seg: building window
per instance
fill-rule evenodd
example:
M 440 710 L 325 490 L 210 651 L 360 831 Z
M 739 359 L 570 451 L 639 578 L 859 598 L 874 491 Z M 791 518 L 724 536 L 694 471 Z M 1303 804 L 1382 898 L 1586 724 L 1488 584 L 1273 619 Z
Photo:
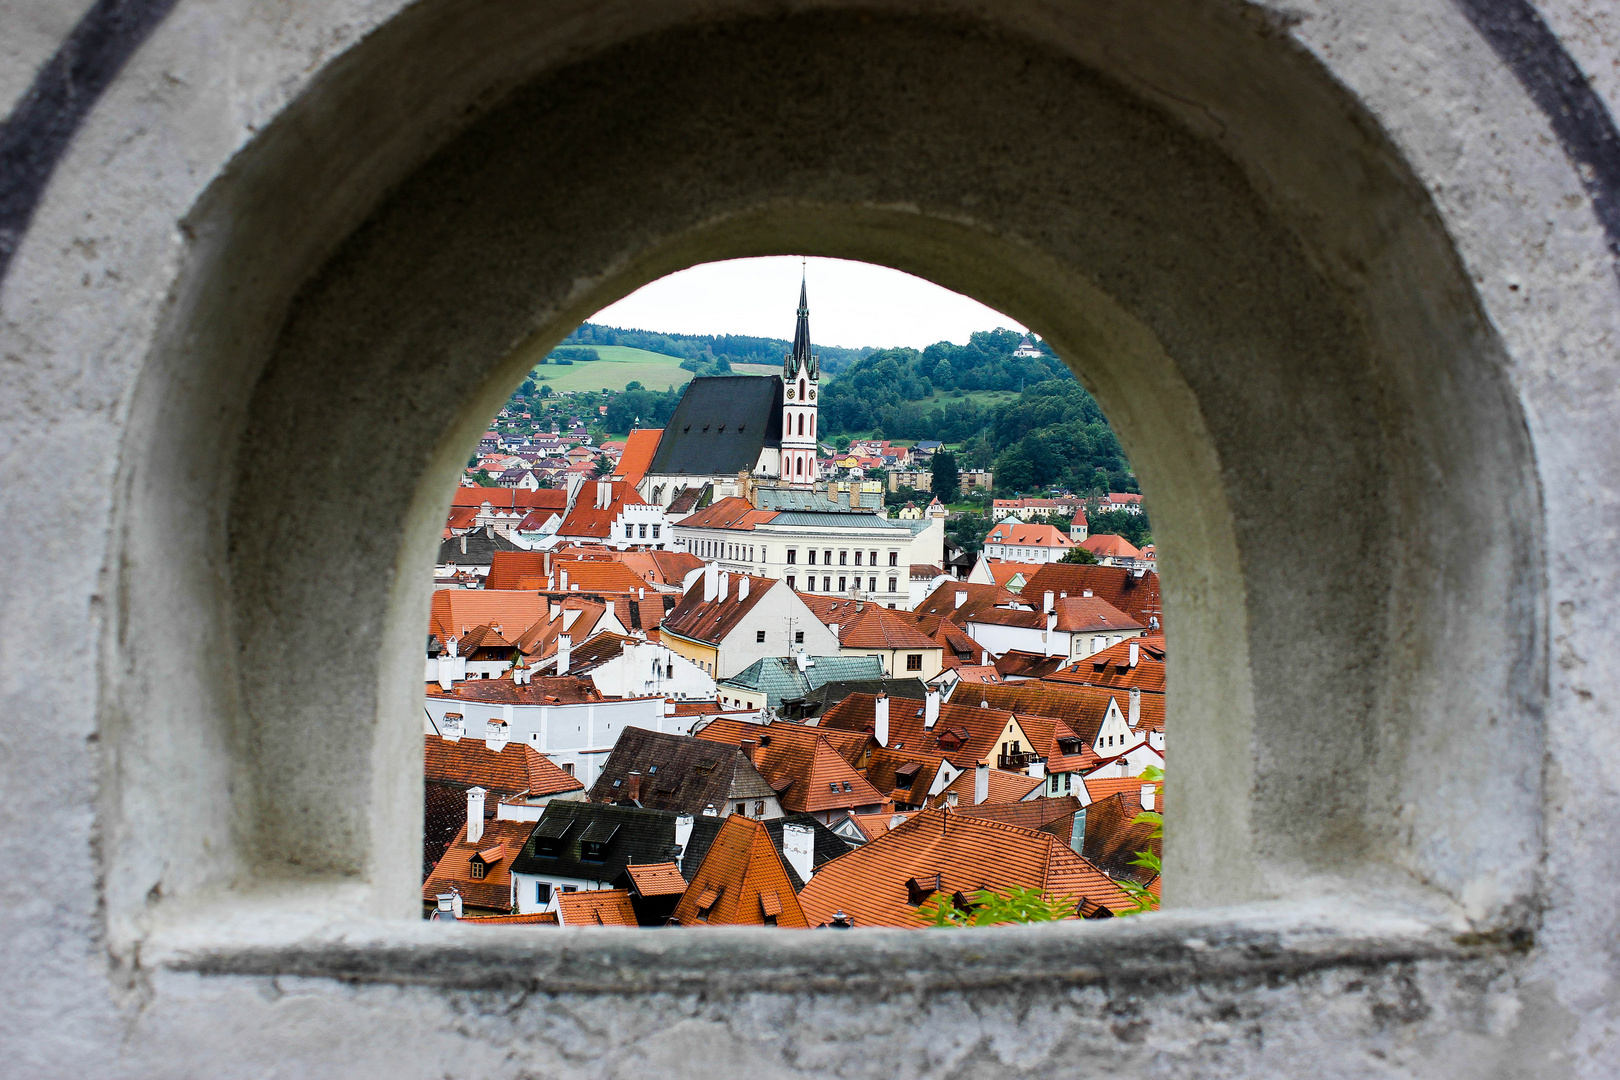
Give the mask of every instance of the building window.
M 543 906 L 550 904 L 552 887 L 548 882 L 537 882 L 535 888 L 535 904 Z
M 740 815 L 746 816 L 746 803 L 742 802 L 736 803 L 736 813 Z
M 847 577 L 839 577 L 839 592 L 843 593 L 847 591 Z
M 638 526 L 638 538 L 647 538 L 647 526 L 643 524 Z
M 845 550 L 839 550 L 839 565 L 848 565 L 848 552 Z
M 922 670 L 922 654 L 908 654 L 906 660 L 906 670 L 911 671 L 918 671 Z
M 766 634 L 766 630 L 758 630 L 756 633 L 756 643 L 761 644 L 765 643 Z
M 487 865 L 481 858 L 475 857 L 470 861 L 470 867 L 471 877 L 475 880 L 481 880 L 487 875 Z
M 889 566 L 894 567 L 898 566 L 898 551 L 891 551 L 889 554 Z
M 762 818 L 765 811 L 765 803 L 762 799 L 755 802 L 755 818 Z
M 870 577 L 868 580 L 868 592 L 877 592 L 877 577 Z
M 829 549 L 823 551 L 823 560 L 825 565 L 832 565 L 832 551 Z
M 795 588 L 796 579 L 794 575 L 788 575 L 785 580 L 790 590 L 796 589 Z
M 627 523 L 624 528 L 625 530 L 625 538 L 629 539 L 633 538 L 633 531 L 634 527 Z
M 862 552 L 857 550 L 854 554 L 854 564 L 858 566 L 862 564 Z
M 660 525 L 654 524 L 652 527 L 652 538 L 656 540 L 660 538 L 660 533 L 661 529 Z
M 796 558 L 797 552 L 795 548 L 788 548 L 786 554 L 786 563 L 790 565 L 796 564 Z
M 817 559 L 817 551 L 811 548 L 808 552 L 808 565 L 816 565 Z
M 831 592 L 831 576 L 825 576 L 822 578 L 823 586 L 823 592 Z
M 891 593 L 897 592 L 897 577 L 890 577 L 888 580 L 888 591 Z
M 795 631 L 795 644 L 804 644 L 804 631 Z
M 575 763 L 571 762 L 562 762 L 561 765 L 562 770 L 569 776 L 575 776 Z

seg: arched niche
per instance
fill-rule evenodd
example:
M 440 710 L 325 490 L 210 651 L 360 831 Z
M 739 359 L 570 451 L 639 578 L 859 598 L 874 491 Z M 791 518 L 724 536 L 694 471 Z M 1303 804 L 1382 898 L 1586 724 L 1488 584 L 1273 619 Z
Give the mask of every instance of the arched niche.
M 1109 412 L 1155 506 L 1171 649 L 1170 804 L 1185 808 L 1166 841 L 1168 906 L 1337 897 L 1365 904 L 1416 903 L 1494 926 L 1526 917 L 1539 853 L 1540 545 L 1530 447 L 1501 355 L 1424 193 L 1358 106 L 1269 26 L 1221 5 L 1169 4 L 1148 27 L 1087 4 L 1062 15 L 1020 4 L 993 15 L 835 10 L 698 20 L 682 7 L 589 23 L 417 6 L 352 50 L 245 150 L 189 218 L 186 270 L 131 410 L 108 725 L 116 779 L 107 802 L 113 941 L 136 934 L 153 892 L 201 899 L 226 886 L 275 904 L 405 918 L 415 910 L 420 808 L 420 658 L 432 553 L 459 463 L 532 360 L 594 311 L 657 276 L 706 260 L 791 251 L 869 260 L 918 274 L 1002 309 L 1048 337 Z

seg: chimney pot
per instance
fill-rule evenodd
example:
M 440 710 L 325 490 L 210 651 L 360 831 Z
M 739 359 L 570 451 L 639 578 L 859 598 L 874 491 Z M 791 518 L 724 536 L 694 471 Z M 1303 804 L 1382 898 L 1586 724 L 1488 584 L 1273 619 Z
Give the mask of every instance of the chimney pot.
M 881 746 L 887 747 L 889 740 L 889 707 L 890 703 L 887 694 L 879 694 L 875 702 L 874 711 L 874 736 Z
M 747 575 L 740 575 L 738 580 L 737 601 L 739 603 L 743 602 L 747 597 L 749 593 L 749 584 L 750 580 Z
M 745 738 L 740 741 L 739 748 L 747 758 L 751 764 L 756 764 L 756 753 L 758 746 L 757 740 L 750 738 Z
M 925 702 L 925 729 L 931 729 L 937 722 L 939 715 L 940 698 L 938 688 L 931 687 L 926 691 Z
M 1151 783 L 1142 785 L 1140 794 L 1142 807 L 1144 811 L 1154 811 L 1156 804 L 1156 785 Z
M 480 841 L 484 830 L 484 821 L 486 789 L 478 786 L 467 789 L 467 819 L 466 838 L 468 843 L 476 843 Z
M 789 823 L 783 825 L 782 853 L 786 862 L 793 868 L 801 881 L 808 883 L 813 876 L 814 830 L 809 826 Z
M 988 764 L 981 762 L 975 767 L 974 790 L 974 805 L 979 805 L 988 801 L 989 795 L 989 775 L 990 769 Z
M 1082 596 L 1088 598 L 1094 595 L 1092 589 L 1087 589 L 1083 591 Z
M 955 600 L 954 609 L 959 609 L 967 602 L 969 594 L 965 591 L 957 591 L 955 594 Z
M 1141 716 L 1141 689 L 1133 686 L 1129 691 L 1129 700 L 1127 720 L 1130 727 L 1134 729 L 1138 726 Z
M 633 770 L 628 773 L 626 788 L 626 797 L 633 802 L 639 802 L 641 797 L 641 787 L 642 775 L 639 771 Z
M 1049 590 L 1044 593 L 1043 604 L 1043 611 L 1050 614 L 1054 609 L 1054 592 Z
M 556 674 L 560 676 L 566 674 L 571 666 L 571 635 L 563 634 L 558 637 L 557 662 L 557 669 Z
M 1132 640 L 1129 645 L 1129 667 L 1133 669 L 1138 665 L 1140 654 L 1140 646 L 1138 641 Z

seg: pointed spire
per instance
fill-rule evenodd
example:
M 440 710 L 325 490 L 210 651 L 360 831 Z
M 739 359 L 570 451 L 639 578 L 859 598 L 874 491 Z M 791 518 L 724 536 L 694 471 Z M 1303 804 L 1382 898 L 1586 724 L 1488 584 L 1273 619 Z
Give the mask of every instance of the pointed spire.
M 797 323 L 791 360 L 791 371 L 795 373 L 808 368 L 811 359 L 807 296 L 807 281 L 802 277 L 801 284 L 801 293 L 797 313 Z

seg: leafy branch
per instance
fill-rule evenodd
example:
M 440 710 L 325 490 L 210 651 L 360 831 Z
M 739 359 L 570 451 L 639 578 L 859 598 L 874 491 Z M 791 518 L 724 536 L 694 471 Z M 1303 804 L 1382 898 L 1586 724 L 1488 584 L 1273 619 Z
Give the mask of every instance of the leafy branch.
M 1116 885 L 1127 895 L 1135 907 L 1116 914 L 1124 916 L 1156 911 L 1160 903 L 1148 887 L 1126 879 L 1116 881 Z M 1152 824 L 1154 828 L 1149 835 L 1150 840 L 1162 840 L 1163 830 L 1163 817 L 1161 812 L 1144 810 L 1133 818 L 1133 824 L 1140 823 Z M 1162 873 L 1161 859 L 1150 850 L 1136 852 L 1130 865 L 1141 867 L 1151 870 L 1155 878 Z M 1163 769 L 1150 765 L 1139 777 L 1146 783 L 1162 783 L 1164 776 Z
M 938 891 L 917 909 L 917 918 L 929 926 L 938 927 L 984 926 L 1059 921 L 1074 915 L 1079 898 L 1064 898 L 1048 899 L 1039 889 L 1013 887 L 1002 893 L 990 890 L 978 890 L 973 893 L 968 909 L 964 910 L 956 904 L 953 896 Z

